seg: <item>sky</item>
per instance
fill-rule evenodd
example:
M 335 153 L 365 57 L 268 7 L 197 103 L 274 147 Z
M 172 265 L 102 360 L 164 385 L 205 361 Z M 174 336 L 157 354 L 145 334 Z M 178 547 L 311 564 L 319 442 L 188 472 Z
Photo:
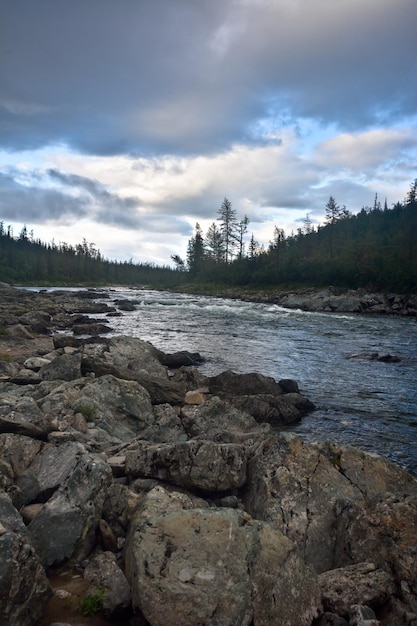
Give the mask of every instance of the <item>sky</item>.
M 417 0 L 0 0 L 0 219 L 17 237 L 24 225 L 38 240 L 75 245 L 87 239 L 108 259 L 171 265 L 171 254 L 185 257 L 187 244 L 198 221 L 204 231 L 217 219 L 221 203 L 227 196 L 240 219 L 249 218 L 248 234 L 267 247 L 276 225 L 288 235 L 302 226 L 307 214 L 314 226 L 324 223 L 325 206 L 330 196 L 354 214 L 378 200 L 389 207 L 403 200 L 417 174 Z

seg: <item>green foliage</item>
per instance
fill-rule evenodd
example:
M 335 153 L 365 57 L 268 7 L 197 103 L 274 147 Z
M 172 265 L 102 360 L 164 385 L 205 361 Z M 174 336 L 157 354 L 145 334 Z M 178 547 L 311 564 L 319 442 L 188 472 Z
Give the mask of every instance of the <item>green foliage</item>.
M 246 256 L 244 237 L 247 231 L 248 221 L 246 217 L 239 221 L 229 200 L 225 198 L 218 213 L 218 225 L 213 221 L 204 238 L 199 224 L 188 244 L 186 264 L 177 254 L 172 257 L 177 269 L 158 267 L 148 263 L 116 262 L 105 260 L 94 246 L 85 241 L 74 247 L 64 244 L 44 244 L 34 239 L 25 226 L 16 240 L 0 220 L 0 281 L 16 284 L 57 285 L 145 285 L 157 289 L 176 289 L 205 286 L 252 289 L 260 289 L 331 285 L 342 288 L 362 288 L 407 293 L 417 293 L 417 179 L 412 184 L 403 203 L 398 202 L 389 210 L 385 201 L 383 209 L 376 195 L 373 207 L 365 207 L 354 216 L 344 207 L 340 208 L 332 196 L 326 204 L 326 225 L 314 227 L 308 213 L 301 228 L 294 234 L 287 236 L 281 228 L 275 227 L 269 246 L 266 250 L 251 236 Z
M 253 236 L 250 241 L 247 256 L 240 254 L 227 263 L 224 255 L 215 259 L 213 252 L 213 232 L 218 235 L 212 225 L 207 233 L 205 244 L 205 252 L 197 273 L 188 273 L 193 283 L 200 286 L 210 284 L 228 288 L 239 287 L 247 290 L 253 288 L 280 288 L 313 286 L 318 287 L 331 285 L 342 288 L 362 288 L 390 292 L 417 293 L 417 179 L 412 185 L 403 204 L 399 203 L 388 209 L 386 200 L 383 209 L 376 195 L 373 206 L 364 208 L 355 216 L 344 207 L 340 208 L 332 196 L 326 205 L 326 224 L 315 229 L 307 213 L 303 228 L 299 228 L 296 234 L 287 237 L 281 228 L 275 227 L 272 239 L 267 250 L 260 246 Z M 228 210 L 230 203 L 225 203 Z
M 169 267 L 157 267 L 150 263 L 139 263 L 112 261 L 105 260 L 94 245 L 86 241 L 73 247 L 65 243 L 59 245 L 45 244 L 26 235 L 15 240 L 2 226 L 3 222 L 0 221 L 0 281 L 12 284 L 59 285 L 79 285 L 91 286 L 116 284 L 123 285 L 152 285 L 158 288 L 177 287 L 186 280 L 186 273 L 174 270 Z
M 8 362 L 9 363 L 13 361 L 13 359 L 11 355 L 10 354 L 0 353 L 0 361 L 4 362 Z
M 96 406 L 92 403 L 84 401 L 79 404 L 75 406 L 74 405 L 74 410 L 79 413 L 81 413 L 86 420 L 91 420 L 94 416 L 96 413 Z
M 78 603 L 78 609 L 83 615 L 88 617 L 93 616 L 100 612 L 103 607 L 103 603 L 105 596 L 105 590 L 101 588 L 97 588 L 92 591 L 88 593 L 81 598 Z
M 8 330 L 4 326 L 0 326 L 0 336 L 4 336 L 8 335 Z

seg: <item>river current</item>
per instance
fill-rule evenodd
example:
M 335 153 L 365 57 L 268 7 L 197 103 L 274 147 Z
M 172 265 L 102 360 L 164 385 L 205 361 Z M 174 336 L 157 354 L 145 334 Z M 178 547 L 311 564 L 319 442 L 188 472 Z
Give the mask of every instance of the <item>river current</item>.
M 300 424 L 290 429 L 308 441 L 326 439 L 380 454 L 417 475 L 417 324 L 415 319 L 379 316 L 305 312 L 285 309 L 275 305 L 149 290 L 116 288 L 109 290 L 111 300 L 127 298 L 135 303 L 135 310 L 118 317 L 106 318 L 106 323 L 114 329 L 113 334 L 125 334 L 146 340 L 165 352 L 184 350 L 200 353 L 206 360 L 200 368 L 203 373 L 213 375 L 228 369 L 241 373 L 256 372 L 278 379 L 293 378 L 298 382 L 301 392 L 316 404 L 316 410 L 304 418 Z M 373 353 L 396 355 L 401 361 L 388 363 L 364 358 L 350 358 L 354 355 Z

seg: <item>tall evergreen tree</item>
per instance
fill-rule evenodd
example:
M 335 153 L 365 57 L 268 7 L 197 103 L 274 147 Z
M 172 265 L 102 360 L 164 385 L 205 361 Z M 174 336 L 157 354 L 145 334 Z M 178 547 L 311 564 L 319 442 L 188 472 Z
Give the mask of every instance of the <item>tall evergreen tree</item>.
M 202 269 L 204 258 L 204 241 L 201 228 L 199 224 L 200 223 L 196 223 L 195 230 L 195 235 L 190 239 L 188 243 L 187 254 L 187 263 L 190 274 L 193 276 L 197 275 Z
M 208 258 L 216 263 L 222 262 L 224 258 L 224 247 L 222 234 L 219 228 L 215 222 L 213 222 L 208 229 L 206 234 L 205 241 L 206 252 Z
M 237 234 L 238 223 L 236 217 L 236 212 L 233 208 L 231 202 L 225 197 L 218 212 L 220 224 L 220 228 L 222 235 L 224 247 L 224 260 L 227 264 L 230 262 L 234 255 L 238 239 Z

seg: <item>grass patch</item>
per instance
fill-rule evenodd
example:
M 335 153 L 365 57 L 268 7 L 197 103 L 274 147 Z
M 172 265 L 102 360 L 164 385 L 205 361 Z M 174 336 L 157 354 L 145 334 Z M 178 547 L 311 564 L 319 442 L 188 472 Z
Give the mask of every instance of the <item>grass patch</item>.
M 95 615 L 101 611 L 103 607 L 103 603 L 105 595 L 105 590 L 101 588 L 98 588 L 84 595 L 78 602 L 78 609 L 84 616 L 89 617 Z
M 95 415 L 97 410 L 95 404 L 91 402 L 83 401 L 78 405 L 74 407 L 75 412 L 81 413 L 86 420 L 91 420 Z

